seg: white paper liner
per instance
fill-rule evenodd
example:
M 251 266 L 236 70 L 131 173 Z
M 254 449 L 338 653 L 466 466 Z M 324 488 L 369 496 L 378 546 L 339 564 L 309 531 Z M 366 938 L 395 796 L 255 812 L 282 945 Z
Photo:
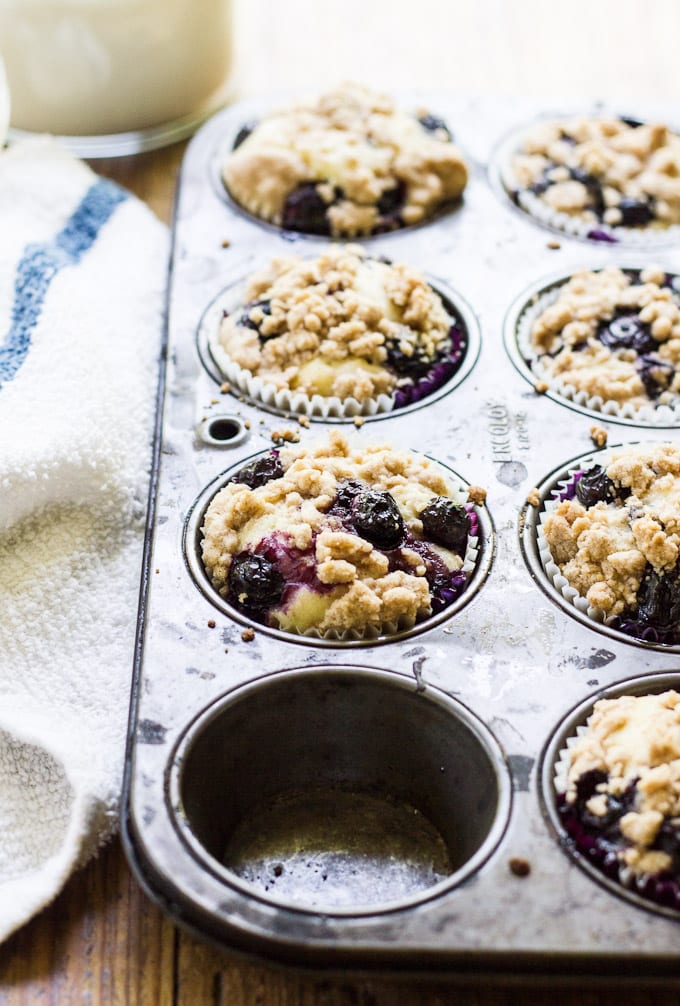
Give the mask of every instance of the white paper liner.
M 362 632 L 354 629 L 342 631 L 331 629 L 321 633 L 317 628 L 310 628 L 301 633 L 290 629 L 281 629 L 275 626 L 270 627 L 292 638 L 301 637 L 336 641 L 342 643 L 373 640 L 407 631 L 416 626 L 426 626 L 433 615 L 431 614 L 420 620 L 403 618 L 396 622 L 385 622 L 381 627 L 371 626 Z M 467 574 L 466 584 L 458 597 L 463 597 L 469 586 L 469 580 L 476 567 L 479 554 L 479 537 L 468 535 L 466 550 L 460 570 Z M 463 505 L 469 502 L 467 490 L 460 483 L 451 487 L 449 497 L 456 504 Z M 239 612 L 254 628 L 261 628 L 263 624 Z M 436 614 L 438 615 L 456 604 L 457 598 Z M 445 476 L 450 480 L 452 472 L 444 470 Z M 210 582 L 210 575 L 206 569 L 206 574 Z
M 680 239 L 680 225 L 637 227 L 611 226 L 598 219 L 593 212 L 587 216 L 570 214 L 554 209 L 536 194 L 522 187 L 514 174 L 512 159 L 517 154 L 521 154 L 524 137 L 530 131 L 531 127 L 517 135 L 512 149 L 507 149 L 499 165 L 499 174 L 504 188 L 523 211 L 547 228 L 575 237 L 602 243 L 602 239 L 588 237 L 594 230 L 630 247 L 653 248 L 678 243 Z
M 529 361 L 529 366 L 537 381 L 544 381 L 554 393 L 582 408 L 601 413 L 604 418 L 610 417 L 631 420 L 637 425 L 653 427 L 665 427 L 675 424 L 680 424 L 680 397 L 676 396 L 675 404 L 663 404 L 655 406 L 651 403 L 637 406 L 629 402 L 620 403 L 597 396 L 591 396 L 587 393 L 562 380 L 559 376 L 552 375 L 542 366 L 541 357 L 537 355 L 531 341 L 531 331 L 534 323 L 543 311 L 557 300 L 562 288 L 569 281 L 567 276 L 563 283 L 544 292 L 524 308 L 518 320 L 516 328 L 516 342 L 523 360 Z
M 323 419 L 353 418 L 358 416 L 369 417 L 394 411 L 397 391 L 360 401 L 352 397 L 341 399 L 336 396 L 325 397 L 318 394 L 310 396 L 303 392 L 277 387 L 274 383 L 245 370 L 231 358 L 222 345 L 219 338 L 221 323 L 226 309 L 230 312 L 243 306 L 236 295 L 220 297 L 208 308 L 200 324 L 210 353 L 224 380 L 251 400 L 281 412 Z M 457 325 L 461 332 L 460 356 L 456 371 L 442 383 L 442 387 L 454 379 L 463 364 L 469 341 L 465 326 L 454 316 L 447 312 L 452 326 Z M 420 401 L 426 402 L 429 396 L 424 396 Z

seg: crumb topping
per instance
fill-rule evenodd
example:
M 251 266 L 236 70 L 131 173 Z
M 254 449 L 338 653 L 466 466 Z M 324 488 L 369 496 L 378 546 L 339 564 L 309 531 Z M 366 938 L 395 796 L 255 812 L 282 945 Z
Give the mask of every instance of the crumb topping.
M 613 227 L 667 226 L 680 224 L 680 137 L 663 124 L 653 123 L 645 124 L 617 118 L 575 118 L 542 124 L 527 133 L 520 149 L 511 160 L 514 180 L 520 192 L 528 192 L 554 210 L 593 224 L 600 222 Z
M 411 225 L 431 215 L 444 202 L 459 198 L 467 182 L 467 169 L 443 124 L 431 128 L 432 117 L 416 117 L 400 111 L 389 98 L 355 84 L 345 84 L 317 99 L 299 103 L 264 117 L 228 157 L 223 166 L 223 180 L 238 203 L 261 218 L 293 229 L 308 230 L 306 226 L 294 226 L 289 198 L 304 186 L 311 186 L 315 214 L 325 215 L 326 229 L 312 232 L 352 237 L 369 234 L 384 222 L 389 226 Z M 398 221 L 392 216 L 398 210 Z
M 245 290 L 246 306 L 242 314 L 231 314 L 223 319 L 218 338 L 223 349 L 240 367 L 276 386 L 313 395 L 351 397 L 361 402 L 392 391 L 407 379 L 397 373 L 390 363 L 396 355 L 400 361 L 416 361 L 426 369 L 434 364 L 450 346 L 451 319 L 442 302 L 421 273 L 403 264 L 390 264 L 370 257 L 358 246 L 333 247 L 313 260 L 291 257 L 276 258 L 269 267 L 250 277 Z
M 680 388 L 680 287 L 676 290 L 662 268 L 652 266 L 635 275 L 614 267 L 597 271 L 579 270 L 562 286 L 555 301 L 544 309 L 531 326 L 531 369 L 544 381 L 608 401 L 636 406 L 675 404 Z
M 626 495 L 611 501 L 601 500 L 587 507 L 577 499 L 564 499 L 544 518 L 543 529 L 553 559 L 570 584 L 595 607 L 612 616 L 636 610 L 639 591 L 643 576 L 649 567 L 662 576 L 676 569 L 680 540 L 680 446 L 667 444 L 640 445 L 612 451 L 606 469 L 607 478 Z
M 569 748 L 567 802 L 574 803 L 577 797 L 577 783 L 587 772 L 600 771 L 606 775 L 586 805 L 588 813 L 603 818 L 609 811 L 609 797 L 619 798 L 633 785 L 632 809 L 619 818 L 619 827 L 626 846 L 619 854 L 622 861 L 636 872 L 656 873 L 669 868 L 672 860 L 667 852 L 654 847 L 664 820 L 678 825 L 680 816 L 680 695 L 675 690 L 656 695 L 628 696 L 596 702 L 584 733 L 580 734 Z
M 205 514 L 202 547 L 204 565 L 216 589 L 226 598 L 230 589 L 229 574 L 234 558 L 245 553 L 258 555 L 281 554 L 285 565 L 294 550 L 297 557 L 284 576 L 291 590 L 269 610 L 270 623 L 297 633 L 313 627 L 320 632 L 377 629 L 389 624 L 408 625 L 432 613 L 432 599 L 425 560 L 417 550 L 425 537 L 419 516 L 427 505 L 441 496 L 462 506 L 466 494 L 452 488 L 440 467 L 425 457 L 385 445 L 352 446 L 346 435 L 333 430 L 325 441 L 303 447 L 285 447 L 278 454 L 282 474 L 252 488 L 241 482 L 228 482 L 214 497 Z M 338 493 L 348 485 L 390 494 L 391 501 L 409 534 L 412 545 L 381 547 L 345 523 L 337 508 Z M 430 548 L 443 573 L 454 574 L 464 566 L 462 556 L 439 544 Z

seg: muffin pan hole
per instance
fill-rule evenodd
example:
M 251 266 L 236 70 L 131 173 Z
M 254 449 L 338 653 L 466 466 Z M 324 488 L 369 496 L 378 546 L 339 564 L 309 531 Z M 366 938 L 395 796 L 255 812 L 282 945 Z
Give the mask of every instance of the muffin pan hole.
M 196 855 L 225 881 L 255 897 L 304 910 L 356 914 L 401 908 L 455 886 L 477 869 L 496 847 L 505 827 L 510 807 L 509 779 L 502 753 L 491 733 L 463 706 L 431 686 L 420 691 L 413 679 L 396 673 L 363 667 L 328 666 L 279 672 L 234 690 L 203 713 L 189 728 L 180 743 L 171 770 L 170 793 L 176 824 Z
M 214 415 L 202 421 L 198 429 L 199 438 L 208 446 L 225 447 L 233 447 L 242 444 L 248 436 L 248 432 L 243 422 L 239 417 L 228 415 Z
M 552 833 L 565 853 L 589 876 L 612 893 L 640 907 L 676 920 L 680 919 L 680 910 L 650 899 L 629 875 L 627 886 L 618 878 L 618 869 L 590 839 L 588 853 L 577 848 L 576 840 L 568 833 L 560 811 L 562 798 L 558 793 L 555 784 L 557 766 L 570 738 L 576 736 L 592 713 L 595 702 L 601 699 L 614 699 L 625 695 L 640 696 L 680 689 L 680 670 L 637 677 L 617 683 L 589 697 L 569 712 L 556 728 L 543 750 L 539 764 L 540 796 L 543 815 Z M 661 897 L 669 900 L 669 891 L 661 888 Z

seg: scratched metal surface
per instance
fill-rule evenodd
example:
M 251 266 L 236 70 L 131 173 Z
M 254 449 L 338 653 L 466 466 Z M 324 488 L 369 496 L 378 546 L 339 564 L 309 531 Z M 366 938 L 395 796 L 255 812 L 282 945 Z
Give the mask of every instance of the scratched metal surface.
M 271 446 L 271 431 L 286 425 L 281 419 L 220 392 L 200 361 L 195 339 L 202 313 L 219 292 L 276 254 L 315 253 L 324 240 L 286 235 L 255 222 L 229 205 L 216 183 L 215 160 L 218 148 L 266 106 L 254 103 L 226 110 L 208 123 L 189 146 L 180 181 L 169 303 L 169 357 L 157 502 L 128 758 L 126 838 L 130 854 L 150 890 L 180 919 L 240 949 L 300 963 L 423 968 L 568 968 L 568 957 L 582 970 L 667 970 L 677 963 L 678 923 L 615 897 L 569 861 L 541 816 L 536 761 L 558 723 L 574 705 L 613 682 L 651 672 L 680 670 L 678 657 L 610 638 L 570 617 L 535 585 L 519 550 L 519 519 L 528 491 L 558 465 L 593 448 L 589 435 L 592 419 L 534 392 L 508 359 L 502 337 L 505 314 L 520 293 L 543 277 L 581 267 L 659 262 L 669 270 L 680 270 L 680 252 L 668 245 L 647 256 L 638 251 L 559 238 L 560 249 L 547 248 L 555 236 L 522 215 L 490 183 L 488 169 L 493 150 L 508 130 L 544 111 L 532 103 L 459 99 L 436 94 L 409 96 L 412 108 L 424 102 L 447 120 L 470 163 L 471 176 L 462 207 L 429 225 L 366 241 L 372 251 L 415 265 L 460 293 L 476 312 L 482 331 L 481 355 L 465 382 L 448 395 L 417 411 L 366 422 L 357 436 L 424 450 L 488 491 L 488 507 L 497 532 L 497 551 L 488 579 L 468 606 L 448 621 L 411 638 L 381 646 L 321 649 L 269 637 L 259 630 L 251 643 L 241 641 L 242 626 L 214 608 L 195 586 L 184 563 L 181 545 L 183 520 L 194 499 L 215 476 L 242 458 Z M 277 908 L 239 894 L 194 863 L 170 822 L 164 788 L 170 754 L 187 723 L 213 700 L 243 681 L 278 669 L 336 662 L 371 666 L 415 675 L 462 701 L 486 723 L 508 755 L 515 794 L 510 822 L 496 853 L 463 886 L 408 910 L 340 919 Z M 233 448 L 208 447 L 195 436 L 196 425 L 212 414 L 234 414 L 251 423 L 246 440 Z M 602 422 L 612 442 L 662 439 L 667 433 Z M 507 868 L 512 856 L 528 858 L 532 873 L 521 880 Z M 324 422 L 301 431 L 302 443 L 323 432 Z M 629 114 L 665 113 L 650 107 L 624 110 Z

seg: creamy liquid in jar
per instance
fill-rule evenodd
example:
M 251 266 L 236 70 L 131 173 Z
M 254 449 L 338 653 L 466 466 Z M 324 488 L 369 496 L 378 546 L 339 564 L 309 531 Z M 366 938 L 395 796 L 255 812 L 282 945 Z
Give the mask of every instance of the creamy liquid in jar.
M 11 93 L 12 126 L 19 129 L 77 136 L 123 133 L 160 126 L 200 111 L 228 76 L 231 59 L 231 0 L 0 0 L 0 52 L 4 60 Z

